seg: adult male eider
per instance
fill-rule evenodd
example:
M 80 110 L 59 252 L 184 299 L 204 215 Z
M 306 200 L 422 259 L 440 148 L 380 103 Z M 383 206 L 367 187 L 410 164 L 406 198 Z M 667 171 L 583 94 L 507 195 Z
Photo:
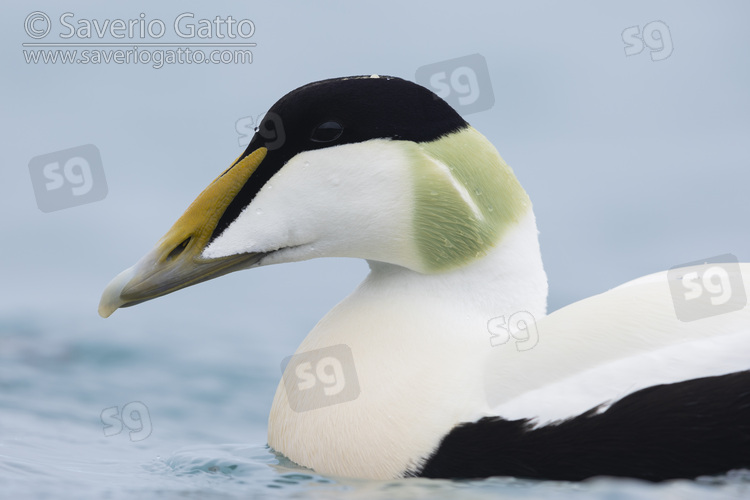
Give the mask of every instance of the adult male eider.
M 324 257 L 366 258 L 372 270 L 362 284 L 319 322 L 296 351 L 307 361 L 289 364 L 277 390 L 269 420 L 268 444 L 295 462 L 324 474 L 386 479 L 409 476 L 471 478 L 501 475 L 568 480 L 607 475 L 657 480 L 697 477 L 750 466 L 750 308 L 746 307 L 747 290 L 734 290 L 732 311 L 690 321 L 678 320 L 666 273 L 647 276 L 546 315 L 547 282 L 540 254 L 535 219 L 528 196 L 490 142 L 432 92 L 400 78 L 371 76 L 317 81 L 290 92 L 272 107 L 245 152 L 200 195 L 150 253 L 111 282 L 103 293 L 98 312 L 105 318 L 115 311 L 239 269 Z M 531 349 L 509 340 L 529 334 L 535 317 L 538 342 Z M 357 385 L 345 399 L 327 399 L 340 393 L 344 382 Z M 739 264 L 734 271 L 750 277 L 750 264 Z

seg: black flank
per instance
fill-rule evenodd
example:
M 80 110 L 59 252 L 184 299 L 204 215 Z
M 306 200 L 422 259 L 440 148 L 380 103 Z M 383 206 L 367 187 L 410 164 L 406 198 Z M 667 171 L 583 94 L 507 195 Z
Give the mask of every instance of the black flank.
M 512 476 L 528 478 L 577 481 L 596 476 L 620 476 L 655 481 L 720 474 L 737 468 L 750 468 L 750 370 L 731 374 L 651 387 L 636 392 L 622 399 L 600 414 L 593 410 L 557 424 L 531 429 L 528 420 L 509 421 L 494 416 L 457 426 L 443 439 L 439 447 L 419 472 L 411 472 L 406 475 L 434 478 L 480 478 L 492 476 Z

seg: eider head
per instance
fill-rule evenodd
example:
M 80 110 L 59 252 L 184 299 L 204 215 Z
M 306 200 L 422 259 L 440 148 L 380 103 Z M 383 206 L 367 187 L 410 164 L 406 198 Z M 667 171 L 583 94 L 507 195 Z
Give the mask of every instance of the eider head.
M 305 85 L 284 96 L 269 110 L 244 153 L 200 194 L 162 239 L 139 262 L 113 279 L 103 293 L 98 312 L 106 318 L 120 307 L 130 306 L 233 271 L 257 266 L 322 257 L 355 257 L 398 265 L 422 273 L 448 272 L 483 257 L 530 208 L 528 197 L 492 145 L 437 96 L 419 85 L 398 78 L 373 76 L 331 79 Z

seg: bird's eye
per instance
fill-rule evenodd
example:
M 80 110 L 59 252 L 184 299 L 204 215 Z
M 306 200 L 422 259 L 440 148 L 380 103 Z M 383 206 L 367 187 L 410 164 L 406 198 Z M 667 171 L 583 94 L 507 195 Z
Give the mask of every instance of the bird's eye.
M 335 121 L 327 121 L 320 124 L 313 129 L 310 139 L 314 142 L 331 142 L 339 138 L 343 132 L 343 126 L 339 123 Z

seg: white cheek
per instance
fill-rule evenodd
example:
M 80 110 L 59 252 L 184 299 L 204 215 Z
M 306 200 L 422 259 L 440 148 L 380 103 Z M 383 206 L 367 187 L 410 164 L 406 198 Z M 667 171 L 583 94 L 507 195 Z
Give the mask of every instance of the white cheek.
M 352 257 L 393 261 L 412 251 L 404 249 L 403 242 L 409 233 L 412 209 L 410 167 L 400 144 L 389 141 L 380 140 L 300 153 L 272 177 L 235 221 L 202 252 L 205 258 L 214 258 L 248 252 L 270 252 L 280 248 L 297 247 L 269 257 L 268 263 L 327 256 Z M 389 247 L 394 241 L 400 246 L 395 249 Z
M 306 210 L 303 203 L 295 202 L 293 197 L 287 193 L 281 196 L 277 195 L 275 188 L 268 189 L 264 187 L 258 194 L 253 201 L 225 231 L 203 251 L 204 258 L 216 258 L 235 254 L 253 252 L 269 252 L 282 247 L 300 245 L 315 238 L 304 214 Z

